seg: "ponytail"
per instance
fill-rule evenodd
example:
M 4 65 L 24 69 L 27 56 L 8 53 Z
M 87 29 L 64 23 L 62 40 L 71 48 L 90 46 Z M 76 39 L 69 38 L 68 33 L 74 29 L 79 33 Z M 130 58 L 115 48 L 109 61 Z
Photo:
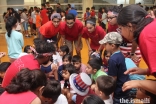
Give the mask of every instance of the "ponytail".
M 6 22 L 6 27 L 5 25 L 6 28 L 8 37 L 11 37 L 11 34 L 13 26 L 15 26 L 17 22 L 17 20 L 14 16 L 10 16 L 10 18 L 9 16 Z

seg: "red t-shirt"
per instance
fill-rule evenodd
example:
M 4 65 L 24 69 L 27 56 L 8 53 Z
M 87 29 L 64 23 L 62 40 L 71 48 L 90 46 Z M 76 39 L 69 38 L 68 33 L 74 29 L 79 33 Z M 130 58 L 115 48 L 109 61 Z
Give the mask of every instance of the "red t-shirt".
M 82 37 L 86 39 L 90 38 L 91 42 L 90 44 L 91 48 L 96 50 L 97 49 L 98 49 L 100 45 L 99 42 L 99 41 L 103 39 L 106 34 L 106 31 L 105 33 L 104 28 L 103 30 L 101 26 L 96 26 L 95 31 L 94 31 L 91 33 L 90 34 L 85 26 L 84 31 Z
M 95 11 L 93 9 L 90 14 L 91 16 L 91 18 L 95 18 Z
M 76 104 L 82 104 L 82 102 L 86 96 L 91 95 L 95 95 L 95 92 L 90 89 L 89 90 L 89 91 L 87 95 L 83 96 L 81 96 L 77 94 L 76 99 Z
M 150 74 L 154 75 L 156 78 L 156 47 L 155 49 L 156 45 L 156 30 L 155 28 L 156 24 L 156 20 L 154 20 L 154 21 L 146 26 L 142 31 L 139 37 L 139 46 L 142 56 L 148 67 L 150 71 Z
M 47 9 L 43 9 L 43 11 L 42 9 L 40 13 L 42 20 L 42 25 L 48 22 L 49 20 L 48 13 L 47 15 L 48 10 Z
M 31 70 L 35 69 L 39 69 L 40 67 L 40 66 L 37 60 L 35 60 L 33 55 L 27 55 L 23 56 L 14 61 L 9 67 L 6 72 L 2 83 L 2 87 L 6 87 L 17 73 L 22 69 L 25 68 L 29 68 Z
M 117 32 L 117 30 L 116 30 L 118 27 L 118 25 L 110 25 L 108 22 L 108 32 Z
M 52 37 L 57 35 L 60 30 L 60 25 L 57 27 L 55 27 L 52 22 L 53 21 L 50 21 L 41 26 L 39 30 L 41 34 L 42 35 L 46 38 L 52 38 Z
M 83 25 L 81 21 L 76 19 L 74 24 L 72 28 L 69 28 L 66 24 L 66 22 L 63 22 L 61 25 L 61 29 L 60 33 L 61 35 L 65 35 L 65 39 L 70 41 L 74 41 L 79 39 L 78 38 L 81 34 L 82 36 L 83 29 Z
M 14 94 L 10 94 L 5 91 L 0 97 L 0 104 L 31 104 L 31 103 L 37 96 L 37 95 L 30 91 L 20 93 Z

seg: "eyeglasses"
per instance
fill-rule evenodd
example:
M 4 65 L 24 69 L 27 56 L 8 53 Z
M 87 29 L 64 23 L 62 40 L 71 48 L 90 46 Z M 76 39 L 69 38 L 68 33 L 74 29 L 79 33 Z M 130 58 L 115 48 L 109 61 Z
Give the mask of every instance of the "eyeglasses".
M 112 17 L 107 17 L 107 20 L 113 20 L 111 19 L 118 17 L 116 16 Z

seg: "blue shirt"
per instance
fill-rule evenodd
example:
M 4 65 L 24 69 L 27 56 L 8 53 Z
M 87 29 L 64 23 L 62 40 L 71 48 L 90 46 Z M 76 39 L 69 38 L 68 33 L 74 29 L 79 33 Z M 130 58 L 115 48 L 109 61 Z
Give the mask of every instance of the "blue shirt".
M 17 59 L 20 54 L 21 52 L 22 54 L 22 48 L 24 44 L 23 36 L 22 33 L 18 32 L 14 30 L 13 29 L 9 38 L 6 32 L 5 36 L 6 40 L 8 49 L 8 54 L 10 58 L 14 58 Z
M 124 98 L 128 96 L 129 90 L 128 90 L 124 92 L 122 91 L 122 87 L 125 82 L 129 81 L 129 75 L 125 75 L 124 72 L 127 70 L 125 62 L 125 58 L 121 52 L 119 51 L 117 52 L 116 52 L 113 54 L 112 55 L 109 60 L 108 63 L 108 75 L 115 77 L 117 77 L 116 82 L 116 88 L 114 92 L 114 97 L 118 99 L 119 98 L 123 97 Z
M 63 79 L 62 75 L 62 71 L 64 67 L 64 65 L 60 65 L 62 66 L 59 66 L 58 71 L 58 77 L 59 81 L 62 81 Z

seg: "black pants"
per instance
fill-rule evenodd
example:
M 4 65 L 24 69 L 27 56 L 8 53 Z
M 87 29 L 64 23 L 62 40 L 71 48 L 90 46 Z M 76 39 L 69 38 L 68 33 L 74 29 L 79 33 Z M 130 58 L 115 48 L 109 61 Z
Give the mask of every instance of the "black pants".
M 102 28 L 106 30 L 106 23 L 105 25 L 102 21 L 101 26 Z

